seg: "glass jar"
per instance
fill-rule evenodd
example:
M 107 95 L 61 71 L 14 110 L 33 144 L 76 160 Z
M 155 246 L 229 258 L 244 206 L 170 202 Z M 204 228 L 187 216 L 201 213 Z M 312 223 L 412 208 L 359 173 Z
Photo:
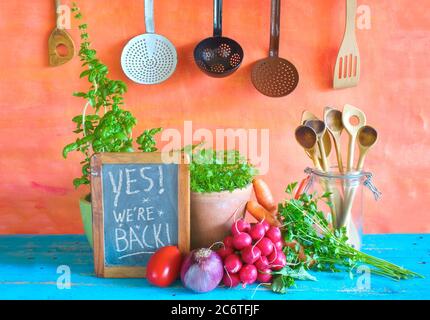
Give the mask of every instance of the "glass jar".
M 330 206 L 323 202 L 319 203 L 319 207 L 323 212 L 327 212 L 327 218 L 332 224 L 336 228 L 346 227 L 347 234 L 349 243 L 355 248 L 359 250 L 361 248 L 363 223 L 363 186 L 367 187 L 373 194 L 377 201 L 382 195 L 372 183 L 372 173 L 362 171 L 350 172 L 343 174 L 338 171 L 337 167 L 333 167 L 330 172 L 324 172 L 311 168 L 306 168 L 305 173 L 309 176 L 308 181 L 303 191 L 311 194 L 315 192 L 320 196 L 327 192 L 330 193 L 329 201 L 332 205 Z

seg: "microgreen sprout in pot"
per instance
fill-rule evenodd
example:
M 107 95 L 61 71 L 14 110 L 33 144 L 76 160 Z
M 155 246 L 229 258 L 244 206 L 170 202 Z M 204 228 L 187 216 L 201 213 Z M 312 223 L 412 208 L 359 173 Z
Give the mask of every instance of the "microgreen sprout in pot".
M 193 192 L 206 193 L 213 192 L 232 191 L 236 189 L 242 189 L 250 185 L 257 172 L 256 168 L 251 164 L 236 150 L 217 151 L 210 149 L 196 149 L 191 153 L 192 160 L 190 165 L 191 179 L 191 189 Z

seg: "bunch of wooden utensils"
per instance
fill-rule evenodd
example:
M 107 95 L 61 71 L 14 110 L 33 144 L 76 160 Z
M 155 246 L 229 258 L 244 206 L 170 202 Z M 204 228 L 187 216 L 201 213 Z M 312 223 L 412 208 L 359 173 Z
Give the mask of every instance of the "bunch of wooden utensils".
M 376 142 L 378 137 L 377 132 L 373 127 L 366 125 L 366 117 L 363 111 L 353 106 L 346 104 L 342 112 L 332 107 L 326 107 L 324 111 L 324 121 L 318 119 L 315 115 L 308 111 L 304 111 L 302 115 L 301 124 L 295 131 L 295 136 L 298 143 L 304 148 L 306 153 L 313 162 L 316 169 L 324 173 L 332 173 L 343 177 L 340 189 L 330 178 L 321 179 L 322 187 L 330 193 L 331 211 L 331 217 L 333 225 L 338 228 L 345 226 L 349 221 L 353 204 L 359 183 L 360 172 L 363 170 L 365 157 L 370 149 Z M 349 136 L 346 166 L 345 166 L 342 158 L 341 135 L 344 128 Z M 330 167 L 329 157 L 332 147 L 332 139 L 335 148 L 337 161 L 337 166 Z M 356 163 L 354 161 L 354 155 L 357 144 L 359 151 L 359 157 Z M 350 182 L 355 180 L 355 184 Z

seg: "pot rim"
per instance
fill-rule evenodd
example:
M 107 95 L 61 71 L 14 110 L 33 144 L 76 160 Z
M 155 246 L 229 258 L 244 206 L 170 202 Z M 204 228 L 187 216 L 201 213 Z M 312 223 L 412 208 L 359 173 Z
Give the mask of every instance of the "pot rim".
M 218 192 L 198 192 L 190 191 L 191 195 L 201 196 L 212 197 L 217 197 L 221 195 L 227 195 L 245 192 L 250 191 L 248 190 L 252 188 L 252 183 L 249 184 L 243 188 L 239 188 L 235 189 L 232 191 L 227 190 Z

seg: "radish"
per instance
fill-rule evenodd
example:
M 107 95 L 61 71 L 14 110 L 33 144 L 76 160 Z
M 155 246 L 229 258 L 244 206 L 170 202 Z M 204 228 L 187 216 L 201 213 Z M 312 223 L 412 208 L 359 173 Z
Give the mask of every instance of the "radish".
M 241 251 L 241 256 L 243 261 L 248 264 L 252 264 L 257 261 L 260 257 L 261 256 L 261 252 L 259 248 L 255 246 L 251 245 L 250 245 L 246 247 Z
M 273 252 L 274 246 L 273 242 L 269 239 L 269 238 L 265 237 L 258 242 L 257 247 L 260 249 L 262 257 L 263 256 L 267 256 L 271 254 Z
M 252 284 L 256 281 L 258 274 L 257 268 L 254 265 L 248 264 L 244 266 L 243 266 L 239 273 L 239 276 L 242 283 L 246 285 L 247 284 Z
M 260 258 L 253 264 L 255 265 L 257 269 L 261 271 L 266 269 L 269 268 L 269 262 L 267 258 L 268 257 L 262 256 L 258 257 Z
M 263 224 L 257 223 L 259 224 L 254 224 L 251 228 L 249 233 L 252 239 L 255 240 L 259 240 L 263 238 L 266 232 L 265 228 Z
M 237 273 L 242 267 L 242 263 L 239 257 L 235 254 L 230 254 L 232 255 L 227 256 L 224 261 L 224 266 L 227 272 L 228 272 L 231 274 Z
M 223 284 L 227 287 L 231 288 L 235 287 L 240 283 L 240 279 L 238 274 L 232 274 L 225 272 L 222 280 Z
M 223 260 L 228 256 L 234 253 L 232 248 L 227 246 L 223 248 L 221 248 L 216 251 L 217 253 Z
M 243 232 L 248 232 L 250 229 L 251 228 L 250 223 L 246 222 L 244 219 L 240 219 L 236 221 L 235 221 L 232 226 L 231 229 L 231 234 L 234 236 Z
M 268 221 L 265 220 L 260 222 L 265 228 L 266 233 L 270 228 L 271 226 Z
M 252 240 L 251 236 L 247 233 L 241 232 L 243 233 L 236 234 L 233 238 L 233 245 L 235 249 L 240 250 L 252 244 Z
M 224 245 L 227 247 L 232 248 L 233 246 L 233 237 L 229 235 L 230 236 L 226 236 L 223 241 Z
M 271 271 L 268 267 L 267 269 L 262 270 L 258 272 L 257 281 L 261 283 L 270 283 L 272 279 L 272 276 Z
M 281 251 L 280 250 L 277 254 L 276 258 L 274 260 L 270 260 L 270 265 L 273 270 L 281 270 L 286 264 L 286 258 L 285 254 Z
M 266 233 L 266 237 L 268 237 L 274 243 L 277 241 L 281 240 L 282 236 L 280 229 L 277 227 L 271 226 L 267 232 Z
M 279 240 L 273 243 L 273 244 L 275 248 L 279 251 L 282 251 L 283 248 L 285 243 L 283 240 Z

